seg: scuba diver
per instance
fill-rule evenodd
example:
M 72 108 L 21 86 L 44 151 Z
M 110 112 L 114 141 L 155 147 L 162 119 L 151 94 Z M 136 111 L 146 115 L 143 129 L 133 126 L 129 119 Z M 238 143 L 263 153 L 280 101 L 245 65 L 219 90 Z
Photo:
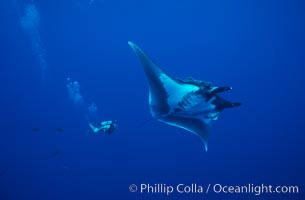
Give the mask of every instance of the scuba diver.
M 96 133 L 100 131 L 103 131 L 105 133 L 109 134 L 109 135 L 114 132 L 114 131 L 118 129 L 118 125 L 116 120 L 110 120 L 108 121 L 102 121 L 99 126 L 95 126 L 89 122 L 88 122 L 90 127 L 94 133 Z
M 117 130 L 118 128 L 118 124 L 116 120 L 113 120 L 101 121 L 98 114 L 98 110 L 96 105 L 94 102 L 89 104 L 85 101 L 80 91 L 80 87 L 77 81 L 71 81 L 71 79 L 67 77 L 67 84 L 66 84 L 68 91 L 69 96 L 72 101 L 77 108 L 84 115 L 88 122 L 89 126 L 91 129 L 93 133 L 97 133 L 102 132 L 109 134 L 110 134 Z

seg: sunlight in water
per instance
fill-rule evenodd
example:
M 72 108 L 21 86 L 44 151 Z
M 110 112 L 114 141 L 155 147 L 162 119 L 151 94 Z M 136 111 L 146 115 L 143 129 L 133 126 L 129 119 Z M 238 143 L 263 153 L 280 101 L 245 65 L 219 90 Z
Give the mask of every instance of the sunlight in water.
M 48 70 L 47 69 L 48 67 L 47 62 L 45 58 L 45 50 L 43 47 L 40 34 L 39 32 L 40 18 L 40 14 L 36 7 L 32 2 L 31 4 L 27 4 L 24 9 L 24 14 L 21 18 L 20 20 L 21 26 L 25 32 L 29 35 L 31 41 L 32 49 L 33 53 L 37 60 L 40 67 L 42 78 L 43 79 L 45 79 Z
M 39 27 L 40 15 L 35 5 L 33 4 L 29 4 L 25 6 L 24 12 L 24 16 L 22 16 L 21 21 L 21 25 L 23 29 L 29 33 L 33 33 L 37 32 Z

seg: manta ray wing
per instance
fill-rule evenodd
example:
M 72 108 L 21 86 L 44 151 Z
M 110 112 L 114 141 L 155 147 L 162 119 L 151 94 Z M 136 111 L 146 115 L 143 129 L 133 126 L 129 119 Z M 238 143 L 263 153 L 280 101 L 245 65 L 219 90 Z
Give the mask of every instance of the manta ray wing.
M 205 149 L 207 152 L 207 144 L 210 127 L 211 127 L 209 122 L 207 123 L 203 120 L 195 118 L 178 116 L 173 115 L 169 115 L 159 120 L 160 121 L 168 124 L 174 126 L 184 129 L 191 132 L 196 135 L 199 136 L 204 144 Z
M 160 80 L 160 76 L 165 73 L 153 63 L 151 59 L 147 57 L 144 53 L 138 46 L 131 42 L 127 42 L 132 48 L 133 50 L 140 60 L 141 63 L 144 71 L 146 75 L 149 86 L 149 102 L 151 106 L 151 112 L 154 118 L 164 114 L 167 114 L 169 110 L 169 106 L 167 103 L 167 93 Z

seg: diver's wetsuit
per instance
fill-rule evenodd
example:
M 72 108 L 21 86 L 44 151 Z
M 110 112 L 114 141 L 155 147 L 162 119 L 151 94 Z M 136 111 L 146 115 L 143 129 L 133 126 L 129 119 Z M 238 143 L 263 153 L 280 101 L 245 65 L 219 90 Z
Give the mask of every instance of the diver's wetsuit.
M 96 133 L 100 131 L 102 131 L 109 134 L 113 133 L 114 131 L 118 129 L 118 125 L 116 120 L 108 120 L 110 121 L 105 121 L 101 122 L 99 126 L 98 127 L 93 125 L 89 122 L 89 125 L 93 132 Z

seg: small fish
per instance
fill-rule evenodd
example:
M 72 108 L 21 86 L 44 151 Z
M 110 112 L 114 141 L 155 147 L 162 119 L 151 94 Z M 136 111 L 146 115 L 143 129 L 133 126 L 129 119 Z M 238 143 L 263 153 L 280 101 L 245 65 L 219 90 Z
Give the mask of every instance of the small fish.
M 56 131 L 58 132 L 62 132 L 65 131 L 61 128 L 56 128 Z
M 31 131 L 35 132 L 39 132 L 40 130 L 40 128 L 35 127 L 31 129 L 33 130 Z

